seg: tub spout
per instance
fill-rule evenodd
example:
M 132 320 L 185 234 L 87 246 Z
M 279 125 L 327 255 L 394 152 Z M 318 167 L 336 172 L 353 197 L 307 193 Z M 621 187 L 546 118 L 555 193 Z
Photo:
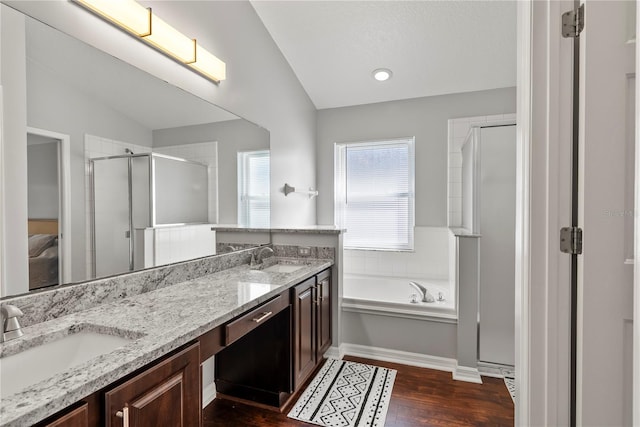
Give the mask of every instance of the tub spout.
M 423 286 L 415 282 L 411 281 L 410 280 L 409 285 L 417 289 L 422 297 L 422 302 L 425 302 L 430 303 L 435 302 L 435 299 L 431 293 Z

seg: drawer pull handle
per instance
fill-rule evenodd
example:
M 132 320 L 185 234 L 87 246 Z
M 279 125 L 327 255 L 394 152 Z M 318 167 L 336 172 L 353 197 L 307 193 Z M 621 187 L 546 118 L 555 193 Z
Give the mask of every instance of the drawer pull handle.
M 263 312 L 262 316 L 255 318 L 252 319 L 253 322 L 259 323 L 261 322 L 271 315 L 272 315 L 272 312 L 270 311 L 268 312 Z
M 122 418 L 123 420 L 123 427 L 129 427 L 129 409 L 128 407 L 124 407 L 122 411 L 117 411 L 115 415 L 117 416 L 115 417 Z

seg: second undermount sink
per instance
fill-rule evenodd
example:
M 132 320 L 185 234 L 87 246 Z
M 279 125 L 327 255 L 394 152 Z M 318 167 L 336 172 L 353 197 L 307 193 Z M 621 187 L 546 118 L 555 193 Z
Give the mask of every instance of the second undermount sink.
M 103 334 L 91 331 L 80 331 L 56 340 L 32 347 L 18 353 L 0 358 L 0 398 L 4 398 L 57 374 L 82 364 L 97 356 L 108 353 L 132 341 L 131 339 L 118 336 Z
M 291 273 L 296 271 L 306 266 L 304 265 L 286 264 L 275 264 L 271 266 L 263 269 L 263 271 L 278 273 Z

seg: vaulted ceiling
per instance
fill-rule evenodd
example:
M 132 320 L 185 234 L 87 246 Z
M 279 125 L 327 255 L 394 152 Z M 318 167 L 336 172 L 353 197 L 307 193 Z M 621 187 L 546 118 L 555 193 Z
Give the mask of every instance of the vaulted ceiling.
M 252 2 L 253 7 L 294 71 L 316 107 L 320 109 L 437 95 L 516 86 L 516 1 L 393 1 L 270 1 L 258 0 Z M 384 83 L 373 80 L 372 71 L 378 68 L 387 68 L 393 71 L 393 77 Z

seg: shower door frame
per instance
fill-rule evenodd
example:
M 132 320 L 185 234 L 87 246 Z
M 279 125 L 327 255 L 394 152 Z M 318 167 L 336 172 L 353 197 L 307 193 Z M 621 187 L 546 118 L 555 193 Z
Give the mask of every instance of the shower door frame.
M 96 161 L 106 161 L 116 159 L 128 159 L 128 198 L 129 220 L 129 268 L 128 272 L 134 271 L 134 235 L 135 231 L 133 227 L 133 200 L 132 167 L 132 158 L 149 157 L 149 223 L 152 227 L 155 219 L 153 214 L 154 200 L 153 191 L 155 187 L 153 181 L 153 168 L 152 153 L 142 153 L 140 154 L 130 154 L 110 156 L 94 158 L 90 159 L 90 180 L 91 184 L 90 188 L 93 207 L 93 215 L 91 219 L 91 240 L 93 248 L 92 255 L 93 253 L 92 266 L 94 279 L 98 277 L 96 272 L 97 268 L 96 251 L 96 219 L 95 221 L 96 209 L 94 163 Z
M 149 228 L 181 226 L 191 224 L 205 224 L 209 222 L 181 223 L 167 223 L 157 224 L 156 217 L 156 180 L 155 173 L 156 171 L 155 158 L 160 158 L 193 164 L 204 167 L 207 172 L 207 177 L 209 173 L 209 165 L 200 162 L 158 153 L 149 152 L 147 153 L 118 155 L 94 158 L 90 159 L 90 164 L 91 198 L 93 205 L 93 216 L 91 219 L 91 227 L 93 252 L 92 266 L 95 277 L 96 275 L 96 246 L 95 200 L 94 161 L 102 161 L 116 159 L 128 159 L 128 188 L 129 210 L 129 271 L 135 271 L 135 252 L 134 237 L 135 231 L 133 223 L 133 204 L 132 159 L 136 158 L 149 157 L 149 162 L 148 166 L 149 172 Z M 206 184 L 209 185 L 209 179 L 207 178 Z M 206 193 L 209 194 L 210 190 L 209 188 Z
M 472 233 L 480 235 L 479 257 L 482 259 L 482 238 L 481 217 L 480 212 L 482 204 L 481 178 L 482 158 L 480 154 L 481 148 L 481 130 L 484 128 L 490 128 L 516 126 L 516 120 L 508 119 L 493 119 L 481 124 L 475 124 L 470 127 L 471 140 L 462 145 L 471 144 L 472 156 L 472 222 L 473 226 Z M 514 366 L 497 363 L 481 359 L 481 342 L 482 338 L 481 331 L 482 319 L 480 307 L 481 301 L 482 283 L 479 275 L 478 282 L 477 334 L 477 341 L 476 358 L 478 362 L 478 366 L 482 366 L 497 369 L 504 369 L 511 370 Z M 514 230 L 514 246 L 515 244 L 515 228 Z M 518 142 L 514 140 L 514 146 Z M 514 364 L 516 363 L 514 353 Z M 514 280 L 514 287 L 516 283 Z

